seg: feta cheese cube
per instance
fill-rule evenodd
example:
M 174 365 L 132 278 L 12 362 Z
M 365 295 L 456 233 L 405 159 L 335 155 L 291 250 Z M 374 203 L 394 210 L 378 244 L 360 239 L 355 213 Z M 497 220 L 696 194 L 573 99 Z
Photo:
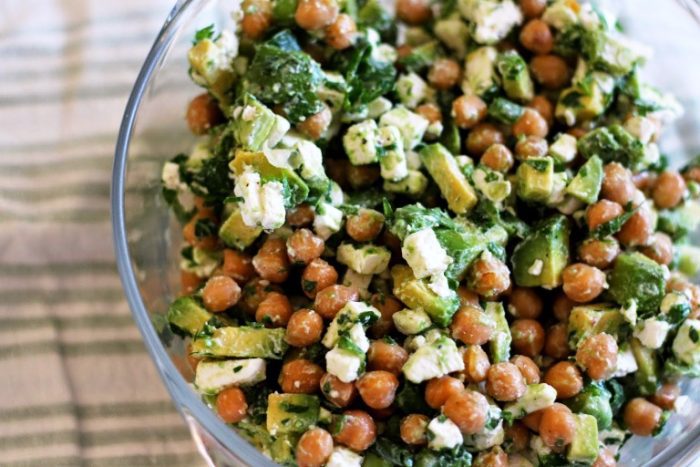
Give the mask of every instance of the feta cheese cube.
M 244 223 L 250 227 L 257 227 L 262 217 L 262 209 L 260 196 L 261 184 L 261 179 L 259 174 L 247 168 L 242 175 L 237 177 L 234 189 L 234 194 L 243 199 L 241 206 L 241 215 Z
M 452 17 L 445 19 L 436 21 L 433 27 L 433 32 L 446 46 L 454 51 L 456 56 L 461 59 L 466 55 L 470 35 L 468 26 L 458 17 Z
M 617 359 L 616 369 L 612 375 L 614 378 L 621 377 L 634 372 L 638 371 L 638 365 L 635 358 L 633 353 L 629 345 L 620 348 Z
M 453 340 L 445 336 L 441 336 L 436 340 L 418 349 L 409 357 L 402 370 L 407 379 L 412 382 L 417 384 L 426 380 L 442 376 L 455 371 L 460 371 L 464 369 L 464 363 L 461 354 Z
M 635 116 L 626 120 L 623 126 L 627 131 L 638 139 L 644 144 L 649 143 L 654 137 L 658 129 L 657 125 L 649 118 L 640 116 Z
M 179 164 L 171 162 L 166 162 L 163 166 L 161 178 L 163 185 L 166 189 L 177 191 L 181 188 L 182 184 L 180 177 L 179 170 Z
M 359 246 L 347 243 L 343 243 L 337 249 L 337 256 L 336 258 L 338 262 L 347 266 L 359 274 L 381 274 L 388 266 L 391 255 L 390 251 L 386 247 L 370 244 L 366 244 Z
M 561 162 L 566 163 L 573 161 L 577 153 L 577 140 L 574 136 L 564 133 L 558 135 L 556 139 L 549 148 L 549 154 L 557 160 Z
M 495 68 L 495 63 L 498 56 L 498 52 L 496 48 L 489 46 L 485 46 L 477 49 L 468 54 L 465 63 L 465 68 L 464 77 L 461 84 L 461 89 L 465 95 L 475 95 L 482 96 L 498 84 L 498 79 Z
M 368 288 L 372 280 L 373 276 L 372 274 L 360 274 L 348 268 L 343 278 L 342 284 L 349 287 L 352 287 L 359 291 L 361 299 L 368 299 L 370 295 Z
M 426 228 L 408 235 L 404 240 L 402 247 L 402 255 L 413 271 L 415 277 L 421 279 L 429 276 L 442 274 L 449 266 L 452 262 L 452 258 L 448 256 L 446 251 L 439 242 L 434 232 L 431 228 Z
M 261 197 L 262 217 L 259 222 L 263 229 L 269 230 L 278 228 L 285 224 L 286 215 L 284 191 L 284 187 L 279 181 L 266 182 L 262 187 Z
M 405 107 L 399 106 L 387 112 L 382 115 L 379 122 L 380 126 L 393 126 L 399 129 L 401 133 L 403 141 L 403 146 L 404 150 L 411 150 L 420 143 L 429 125 L 429 121 L 422 116 L 409 110 Z
M 427 429 L 430 434 L 428 444 L 429 448 L 434 450 L 451 449 L 463 443 L 463 436 L 458 426 L 448 418 L 443 415 L 440 415 L 429 422 Z
M 363 327 L 365 323 L 371 317 L 368 315 L 374 315 L 374 318 L 378 318 L 382 315 L 376 308 L 363 302 L 357 302 L 351 301 L 346 304 L 336 315 L 329 325 L 325 335 L 321 343 L 328 348 L 335 346 L 339 338 L 340 332 L 346 330 L 350 330 L 350 335 L 355 336 L 357 340 L 351 338 L 359 348 L 369 347 L 368 343 L 365 345 L 362 339 L 367 340 L 364 336 Z M 359 324 L 359 331 L 363 331 L 363 337 L 360 337 L 357 329 L 350 329 L 355 327 Z
M 260 358 L 250 358 L 252 359 L 228 360 L 218 360 L 202 361 L 197 365 L 194 383 L 200 393 L 213 395 L 230 386 L 238 386 L 253 385 L 266 379 L 266 363 L 264 359 Z
M 341 229 L 343 217 L 343 212 L 331 204 L 327 203 L 321 203 L 316 210 L 313 225 L 315 234 L 326 240 L 334 233 L 339 231 Z
M 517 400 L 508 404 L 504 407 L 503 412 L 509 414 L 516 419 L 521 418 L 528 414 L 552 405 L 556 399 L 557 395 L 557 391 L 551 385 L 544 383 L 531 384 L 526 387 L 526 392 Z
M 353 165 L 364 165 L 378 162 L 377 145 L 377 126 L 375 120 L 366 120 L 350 126 L 343 137 L 343 146 L 347 154 L 350 161 Z
M 412 72 L 400 75 L 396 83 L 396 91 L 402 104 L 411 109 L 415 108 L 421 103 L 432 100 L 435 96 L 435 92 L 417 73 Z
M 362 467 L 364 458 L 360 455 L 349 449 L 341 446 L 336 446 L 333 450 L 328 460 L 325 465 L 327 467 Z
M 431 277 L 428 287 L 436 294 L 441 297 L 447 297 L 452 294 L 452 290 L 449 285 L 447 277 L 442 273 L 436 274 Z
M 376 119 L 388 111 L 393 107 L 392 102 L 388 99 L 384 97 L 378 97 L 372 101 L 367 104 L 367 117 L 371 119 Z
M 571 8 L 571 3 L 567 0 L 557 0 L 547 7 L 542 16 L 542 20 L 550 26 L 560 31 L 565 29 L 570 26 L 578 23 L 579 19 L 576 11 Z
M 634 332 L 634 336 L 639 339 L 643 346 L 653 349 L 657 349 L 661 347 L 667 336 L 670 329 L 670 324 L 665 321 L 661 321 L 653 318 L 649 318 L 637 323 L 637 326 Z
M 494 44 L 507 36 L 514 26 L 522 23 L 523 17 L 521 10 L 510 0 L 480 0 L 476 1 L 463 1 L 459 3 L 461 13 L 467 19 L 471 20 L 474 26 L 472 37 L 478 44 Z
M 325 354 L 327 372 L 337 377 L 345 383 L 349 383 L 357 379 L 364 363 L 363 359 L 351 351 L 335 347 Z
M 672 345 L 673 352 L 678 360 L 689 365 L 695 365 L 700 363 L 700 320 L 694 319 L 686 319 L 680 327 Z
M 382 150 L 379 157 L 380 163 L 381 176 L 386 180 L 397 181 L 404 179 L 408 174 L 408 169 L 407 162 L 400 130 L 393 126 L 384 126 L 378 129 L 378 143 Z

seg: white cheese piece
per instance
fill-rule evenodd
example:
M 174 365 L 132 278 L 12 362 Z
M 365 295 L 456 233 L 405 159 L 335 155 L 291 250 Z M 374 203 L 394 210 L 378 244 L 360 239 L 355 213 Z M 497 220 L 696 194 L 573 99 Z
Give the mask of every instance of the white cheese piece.
M 284 192 L 284 187 L 279 181 L 266 182 L 262 187 L 261 197 L 262 217 L 259 222 L 263 229 L 269 230 L 278 228 L 285 224 L 286 214 Z
M 678 359 L 683 363 L 694 365 L 700 363 L 700 320 L 694 319 L 686 319 L 679 328 L 676 336 L 673 342 L 672 347 L 673 352 Z
M 376 308 L 364 302 L 356 301 L 350 301 L 339 311 L 331 322 L 322 341 L 323 345 L 329 348 L 335 346 L 339 338 L 340 331 L 352 328 L 359 324 L 362 331 L 363 329 L 362 324 L 357 322 L 361 317 L 368 313 L 373 314 L 377 319 L 382 315 Z M 358 330 L 351 331 L 351 335 L 359 336 Z M 354 342 L 361 347 L 366 346 L 360 342 Z M 366 344 L 367 350 L 370 344 Z
M 633 353 L 629 345 L 620 348 L 617 358 L 616 368 L 612 376 L 616 378 L 624 376 L 628 374 L 636 372 L 638 369 L 638 365 L 635 358 Z
M 649 318 L 637 323 L 637 326 L 634 332 L 634 337 L 638 338 L 643 345 L 651 349 L 657 349 L 662 346 L 670 330 L 670 326 L 669 322 L 657 320 L 653 318 Z
M 327 467 L 362 467 L 364 458 L 360 455 L 349 449 L 341 446 L 335 446 L 328 460 L 325 465 Z
M 577 12 L 573 10 L 570 6 L 571 3 L 567 0 L 557 0 L 547 7 L 542 16 L 542 20 L 550 26 L 561 31 L 574 24 L 577 24 L 579 20 L 578 17 Z
M 347 154 L 350 161 L 353 165 L 364 165 L 378 162 L 377 147 L 377 126 L 375 120 L 366 120 L 349 127 L 343 138 L 343 146 Z
M 377 142 L 382 149 L 382 153 L 380 157 L 380 174 L 383 179 L 391 181 L 398 181 L 403 179 L 408 176 L 408 167 L 403 145 L 402 135 L 399 129 L 389 125 L 379 128 Z
M 334 233 L 339 231 L 341 229 L 343 217 L 343 212 L 334 206 L 328 203 L 322 203 L 316 210 L 313 225 L 315 234 L 326 240 Z
M 348 268 L 343 277 L 342 284 L 349 287 L 352 287 L 359 291 L 361 299 L 368 299 L 370 295 L 368 288 L 372 280 L 373 276 L 372 274 L 360 274 Z
M 557 395 L 557 391 L 547 383 L 529 384 L 524 394 L 517 400 L 508 404 L 504 407 L 503 412 L 510 414 L 514 418 L 518 419 L 523 417 L 528 414 L 550 406 L 555 402 Z
M 408 235 L 404 240 L 402 247 L 402 255 L 412 270 L 415 277 L 419 279 L 434 275 L 442 274 L 452 262 L 452 258 L 448 256 L 446 251 L 440 244 L 434 232 L 431 228 L 426 228 Z
M 382 115 L 379 122 L 380 126 L 394 126 L 400 130 L 402 137 L 404 150 L 411 150 L 420 143 L 429 125 L 429 121 L 421 115 L 417 114 L 402 106 L 399 106 L 387 112 Z
M 464 364 L 461 354 L 453 340 L 447 337 L 441 336 L 436 340 L 418 349 L 414 353 L 410 355 L 402 370 L 407 379 L 412 382 L 417 384 L 423 381 L 442 376 L 457 371 L 462 371 L 464 368 Z
M 362 366 L 364 362 L 358 355 L 350 351 L 335 347 L 325 354 L 327 372 L 335 376 L 345 383 L 349 383 L 357 379 Z
M 241 206 L 241 216 L 245 224 L 250 227 L 258 227 L 262 216 L 262 209 L 260 195 L 261 183 L 261 179 L 259 174 L 246 167 L 243 173 L 237 177 L 234 189 L 234 194 L 243 199 Z
M 638 139 L 644 144 L 649 143 L 654 137 L 658 128 L 650 118 L 639 116 L 633 116 L 626 120 L 623 126 L 627 131 Z
M 564 133 L 558 135 L 555 141 L 549 148 L 549 154 L 557 160 L 566 163 L 573 161 L 575 159 L 577 152 L 577 140 L 574 136 Z
M 181 181 L 179 173 L 179 164 L 171 162 L 166 162 L 163 166 L 161 175 L 161 179 L 165 188 L 176 191 L 180 189 L 181 185 Z
M 539 276 L 542 272 L 544 264 L 542 260 L 541 259 L 537 259 L 533 261 L 533 262 L 527 270 L 528 274 L 535 276 Z
M 391 101 L 384 97 L 378 97 L 372 101 L 367 104 L 367 117 L 371 119 L 376 119 L 391 109 L 393 105 Z
M 506 37 L 515 26 L 522 23 L 523 17 L 521 10 L 510 0 L 477 0 L 479 1 L 460 2 L 460 7 L 469 3 L 471 8 L 461 8 L 461 12 L 465 18 L 471 20 L 474 25 L 472 36 L 477 43 L 484 44 L 494 44 Z
M 400 75 L 396 83 L 396 91 L 402 104 L 411 109 L 415 109 L 421 103 L 432 100 L 435 95 L 435 91 L 430 87 L 426 81 L 413 71 L 409 73 Z
M 330 191 L 328 196 L 331 205 L 336 207 L 340 206 L 344 204 L 345 198 L 344 192 L 340 186 L 337 182 L 331 180 L 330 185 Z
M 404 335 L 412 335 L 417 334 L 429 328 L 432 324 L 430 317 L 426 312 L 421 309 L 417 309 L 413 310 L 409 309 L 403 309 L 393 314 L 392 319 L 397 330 Z
M 264 359 L 258 358 L 251 359 L 229 360 L 220 360 L 202 361 L 197 365 L 194 383 L 200 393 L 213 395 L 230 386 L 238 386 L 253 385 L 264 380 L 266 376 L 266 363 Z
M 436 274 L 432 276 L 428 286 L 434 293 L 441 297 L 446 297 L 451 295 L 452 293 L 447 277 L 443 273 L 439 274 Z
M 427 427 L 427 431 L 433 436 L 429 436 L 428 447 L 434 450 L 451 449 L 463 443 L 463 436 L 458 426 L 448 418 L 442 415 L 431 420 Z
M 370 244 L 366 244 L 359 246 L 347 243 L 343 243 L 337 249 L 337 254 L 336 258 L 338 262 L 347 266 L 360 274 L 380 274 L 387 269 L 391 257 L 391 253 L 386 247 Z
M 461 84 L 461 89 L 465 95 L 475 95 L 482 96 L 488 91 L 498 84 L 498 79 L 495 68 L 495 62 L 498 56 L 498 52 L 496 48 L 489 46 L 485 46 L 477 49 L 468 54 L 465 63 L 465 68 L 464 77 Z

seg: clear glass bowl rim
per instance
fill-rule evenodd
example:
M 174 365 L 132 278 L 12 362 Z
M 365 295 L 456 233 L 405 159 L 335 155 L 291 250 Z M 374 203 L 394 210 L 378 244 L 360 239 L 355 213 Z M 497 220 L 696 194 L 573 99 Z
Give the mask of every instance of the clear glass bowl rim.
M 218 418 L 216 414 L 204 404 L 182 377 L 164 348 L 153 326 L 148 312 L 141 297 L 130 259 L 126 228 L 124 202 L 126 170 L 129 148 L 136 118 L 142 98 L 160 62 L 164 57 L 177 30 L 182 16 L 189 6 L 199 0 L 177 0 L 167 17 L 143 64 L 127 102 L 117 138 L 111 188 L 111 217 L 113 229 L 113 241 L 117 266 L 124 291 L 135 321 L 142 335 L 147 349 L 178 411 L 190 413 L 207 433 L 212 436 L 228 450 L 251 465 L 275 467 L 274 463 Z M 700 438 L 700 425 L 680 439 L 673 443 L 643 466 L 665 466 L 672 462 L 676 465 L 692 465 L 700 453 L 700 446 L 693 449 L 694 442 Z M 700 21 L 700 0 L 675 0 Z

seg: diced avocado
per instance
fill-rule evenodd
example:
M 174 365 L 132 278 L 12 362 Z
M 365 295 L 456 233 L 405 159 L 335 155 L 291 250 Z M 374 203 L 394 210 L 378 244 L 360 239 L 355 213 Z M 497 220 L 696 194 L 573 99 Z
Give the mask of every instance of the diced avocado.
M 371 28 L 377 31 L 385 42 L 391 40 L 396 33 L 396 24 L 392 15 L 387 10 L 379 0 L 369 0 L 360 7 L 357 16 L 357 23 L 362 26 Z
M 304 394 L 286 394 L 273 393 L 268 396 L 268 403 L 266 425 L 268 431 L 273 437 L 279 434 L 298 433 L 303 433 L 311 426 L 317 423 L 320 411 L 320 401 L 317 396 Z
M 275 0 L 272 2 L 273 6 L 272 14 L 275 25 L 281 25 L 290 26 L 294 25 L 294 18 L 298 1 L 296 0 Z
M 585 414 L 575 414 L 575 433 L 572 441 L 567 450 L 566 459 L 573 464 L 591 465 L 595 461 L 598 456 L 599 451 L 598 436 L 598 429 L 596 420 L 593 416 Z
M 194 82 L 206 88 L 218 99 L 224 103 L 228 98 L 227 93 L 235 82 L 235 75 L 231 63 L 237 52 L 237 40 L 232 32 L 224 30 L 217 39 L 213 41 L 208 38 L 197 41 L 189 51 L 188 56 L 190 67 L 190 75 Z
M 383 189 L 388 192 L 406 195 L 415 198 L 420 197 L 425 191 L 429 182 L 428 178 L 419 170 L 412 170 L 408 169 L 406 177 L 399 181 L 395 181 L 385 180 L 383 184 Z
M 245 326 L 237 327 L 228 326 L 215 329 L 210 336 L 200 336 L 192 342 L 192 354 L 200 356 L 224 357 L 281 359 L 289 346 L 284 339 L 285 333 L 285 328 L 277 328 L 271 329 Z
M 219 238 L 223 241 L 225 245 L 242 250 L 251 245 L 261 234 L 263 229 L 260 227 L 250 227 L 245 224 L 242 218 L 240 207 L 234 206 L 229 216 L 221 225 L 218 232 Z
M 432 322 L 429 315 L 422 310 L 403 309 L 393 314 L 392 317 L 396 329 L 403 334 L 408 335 L 413 335 L 418 334 L 427 329 L 432 325 Z
M 466 59 L 464 76 L 461 85 L 462 90 L 465 95 L 477 95 L 481 97 L 485 97 L 492 94 L 497 90 L 498 78 L 495 67 L 495 64 L 498 57 L 498 52 L 496 48 L 491 46 L 484 46 L 476 49 L 468 54 Z
M 592 204 L 597 200 L 601 187 L 603 179 L 603 164 L 601 159 L 595 154 L 580 168 L 577 174 L 572 180 L 566 188 L 566 193 L 571 195 L 588 204 Z
M 504 306 L 499 302 L 487 302 L 484 310 L 494 323 L 494 331 L 489 344 L 490 355 L 492 363 L 498 363 L 507 361 L 510 357 L 510 348 L 512 339 L 509 326 L 507 321 Z
M 392 467 L 393 465 L 389 460 L 381 457 L 377 453 L 369 452 L 365 457 L 362 463 L 362 467 Z
M 396 297 L 409 307 L 415 309 L 423 309 L 431 318 L 434 323 L 439 326 L 444 327 L 450 324 L 452 317 L 459 307 L 459 300 L 456 293 L 452 292 L 446 297 L 439 296 L 431 290 L 427 281 L 416 279 L 410 267 L 405 265 L 396 265 L 391 270 L 393 282 L 393 292 Z
M 190 335 L 196 335 L 213 316 L 211 313 L 206 310 L 202 304 L 192 297 L 188 296 L 177 298 L 170 306 L 167 313 L 167 319 L 172 326 Z
M 684 274 L 691 277 L 695 276 L 700 270 L 700 247 L 689 245 L 677 245 L 676 248 L 678 256 L 678 270 Z
M 604 70 L 616 76 L 626 75 L 639 63 L 643 63 L 650 53 L 650 49 L 646 48 L 619 34 L 613 34 L 602 29 L 596 29 L 592 30 L 587 30 L 583 36 L 583 53 L 587 58 L 591 66 L 597 69 Z
M 278 435 L 274 437 L 269 449 L 270 455 L 273 461 L 281 465 L 296 465 L 295 448 L 302 433 L 296 432 L 291 433 L 286 433 Z
M 451 339 L 445 336 L 441 336 L 421 347 L 411 354 L 402 369 L 406 379 L 416 384 L 457 371 L 464 370 L 464 363 L 460 352 L 455 342 Z
M 523 396 L 513 402 L 506 404 L 503 410 L 504 418 L 508 419 L 519 419 L 530 413 L 543 409 L 552 405 L 556 399 L 557 395 L 557 391 L 551 386 L 545 383 L 529 384 Z
M 234 426 L 237 432 L 246 440 L 265 455 L 271 456 L 270 449 L 273 439 L 267 431 L 264 424 L 253 423 L 248 417 L 242 421 L 235 424 Z
M 621 326 L 626 323 L 626 319 L 619 309 L 606 305 L 586 305 L 576 306 L 571 310 L 568 323 L 569 345 L 574 350 L 580 341 L 592 335 L 600 333 L 606 333 L 614 336 L 618 335 Z
M 450 209 L 457 214 L 463 214 L 469 211 L 476 203 L 478 199 L 475 191 L 461 171 L 454 157 L 445 147 L 440 144 L 435 144 L 423 147 L 419 152 L 421 160 L 432 177 L 438 186 Z
M 435 40 L 433 40 L 412 48 L 408 54 L 399 58 L 398 63 L 402 65 L 404 68 L 413 72 L 419 72 L 431 66 L 437 58 L 441 55 L 442 51 L 439 42 Z
M 194 384 L 201 393 L 208 394 L 216 394 L 225 388 L 232 386 L 240 386 L 253 385 L 264 380 L 266 376 L 266 363 L 264 359 L 260 358 L 254 358 L 250 359 L 230 360 L 216 360 L 202 361 L 197 364 Z
M 568 263 L 569 255 L 569 227 L 566 217 L 559 215 L 554 215 L 540 224 L 515 247 L 512 257 L 513 275 L 517 285 L 525 287 L 534 287 L 539 286 L 549 289 L 553 289 L 561 284 L 561 273 Z
M 548 200 L 553 192 L 554 188 L 554 160 L 550 157 L 546 156 L 544 157 L 531 157 L 522 162 L 519 166 L 516 173 L 517 181 L 517 193 L 520 198 L 527 201 L 544 202 Z
M 632 300 L 636 300 L 639 317 L 644 317 L 657 312 L 664 296 L 666 283 L 664 269 L 655 261 L 640 253 L 624 253 L 619 255 L 616 260 L 612 272 L 608 275 L 609 293 L 621 306 Z
M 605 389 L 602 384 L 596 383 L 589 383 L 581 392 L 574 397 L 565 402 L 573 412 L 591 415 L 596 418 L 598 430 L 605 430 L 611 427 L 613 415 L 610 403 L 611 396 L 610 392 Z
M 519 102 L 528 102 L 533 99 L 534 91 L 534 86 L 525 60 L 515 51 L 511 50 L 500 54 L 496 62 L 496 68 L 501 76 L 503 89 L 508 97 Z
M 506 180 L 502 173 L 495 171 L 484 165 L 479 165 L 473 170 L 472 179 L 477 190 L 486 198 L 496 204 L 500 203 L 510 196 L 512 188 L 510 180 Z
M 271 135 L 277 124 L 277 119 L 275 114 L 252 95 L 246 94 L 243 99 L 242 105 L 234 108 L 233 113 L 233 119 L 231 126 L 235 141 L 244 149 L 252 151 L 256 151 L 260 150 Z M 289 129 L 289 123 L 286 128 Z
M 295 206 L 301 203 L 308 197 L 309 191 L 308 185 L 293 170 L 272 166 L 263 152 L 250 152 L 239 149 L 236 150 L 234 159 L 229 164 L 229 166 L 235 176 L 240 176 L 245 172 L 247 167 L 250 167 L 254 172 L 258 173 L 263 180 L 268 181 L 278 181 L 284 186 L 289 195 L 288 206 Z
M 489 104 L 488 111 L 488 115 L 499 122 L 506 124 L 513 124 L 521 116 L 524 111 L 523 107 L 507 99 L 501 97 L 497 97 Z
M 590 79 L 584 79 L 561 92 L 555 110 L 555 116 L 559 119 L 563 121 L 569 126 L 573 126 L 578 122 L 591 120 L 603 114 L 612 100 L 612 93 L 615 83 L 611 76 L 601 73 L 595 72 L 589 75 Z
M 636 388 L 641 395 L 649 396 L 655 394 L 660 382 L 660 368 L 658 358 L 654 350 L 644 347 L 637 338 L 633 338 L 630 342 L 630 346 L 638 366 L 638 370 L 635 375 Z
M 401 106 L 399 106 L 384 113 L 380 118 L 379 122 L 380 126 L 393 126 L 399 129 L 401 133 L 403 141 L 403 146 L 405 151 L 415 148 L 421 141 L 429 125 L 429 121 L 424 117 Z
M 604 162 L 618 162 L 635 170 L 642 168 L 644 165 L 644 148 L 643 144 L 620 125 L 615 124 L 607 127 L 599 127 L 589 132 L 578 140 L 577 147 L 578 151 L 586 158 L 590 158 L 596 155 Z
M 359 274 L 379 274 L 386 270 L 392 253 L 384 246 L 378 246 L 371 244 L 356 245 L 348 243 L 343 243 L 337 249 L 337 261 L 347 266 Z
M 566 163 L 573 161 L 575 159 L 577 152 L 577 138 L 566 133 L 563 133 L 558 135 L 553 143 L 549 147 L 549 155 L 559 162 Z
M 465 57 L 467 50 L 467 45 L 470 37 L 469 28 L 459 17 L 459 15 L 454 16 L 436 21 L 433 26 L 433 32 L 438 39 L 443 42 L 446 46 L 454 51 L 457 57 L 461 59 Z
M 208 278 L 219 265 L 221 262 L 221 252 L 219 251 L 206 249 L 199 247 L 194 247 L 189 255 L 183 255 L 179 265 L 181 269 L 195 274 L 201 278 Z
M 693 233 L 697 228 L 700 222 L 700 201 L 692 199 L 684 202 L 681 206 L 671 210 L 661 210 L 658 214 L 658 230 L 665 232 L 675 240 L 683 239 L 689 234 Z

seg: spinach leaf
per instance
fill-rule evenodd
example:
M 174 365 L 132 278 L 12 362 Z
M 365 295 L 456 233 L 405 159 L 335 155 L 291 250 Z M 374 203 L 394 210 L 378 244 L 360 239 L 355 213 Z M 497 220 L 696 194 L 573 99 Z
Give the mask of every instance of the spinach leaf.
M 383 437 L 379 437 L 375 443 L 373 450 L 383 459 L 389 462 L 394 466 L 411 467 L 414 465 L 413 454 L 407 449 Z
M 427 208 L 419 203 L 404 206 L 395 210 L 388 229 L 402 240 L 407 236 L 418 231 L 428 228 L 436 228 L 441 227 L 449 229 L 458 229 L 457 224 L 449 216 L 446 212 L 439 208 Z
M 580 153 L 587 159 L 597 154 L 605 163 L 616 161 L 635 170 L 642 168 L 644 163 L 644 146 L 640 141 L 624 129 L 622 126 L 616 124 L 605 127 L 600 127 L 595 129 L 588 133 L 579 140 L 577 146 Z
M 197 45 L 196 44 L 203 40 L 212 38 L 214 34 L 214 24 L 209 25 L 196 31 L 193 41 L 193 44 Z
M 196 194 L 203 197 L 206 205 L 212 206 L 222 204 L 225 199 L 232 193 L 234 186 L 229 174 L 228 159 L 228 154 L 221 152 L 203 160 L 200 170 L 192 175 L 191 189 Z
M 348 85 L 348 91 L 345 104 L 346 109 L 352 109 L 365 104 L 393 90 L 396 78 L 396 70 L 391 62 L 382 60 L 373 53 L 376 48 L 365 39 L 360 39 L 355 46 L 344 53 L 339 55 L 335 65 L 343 75 Z

